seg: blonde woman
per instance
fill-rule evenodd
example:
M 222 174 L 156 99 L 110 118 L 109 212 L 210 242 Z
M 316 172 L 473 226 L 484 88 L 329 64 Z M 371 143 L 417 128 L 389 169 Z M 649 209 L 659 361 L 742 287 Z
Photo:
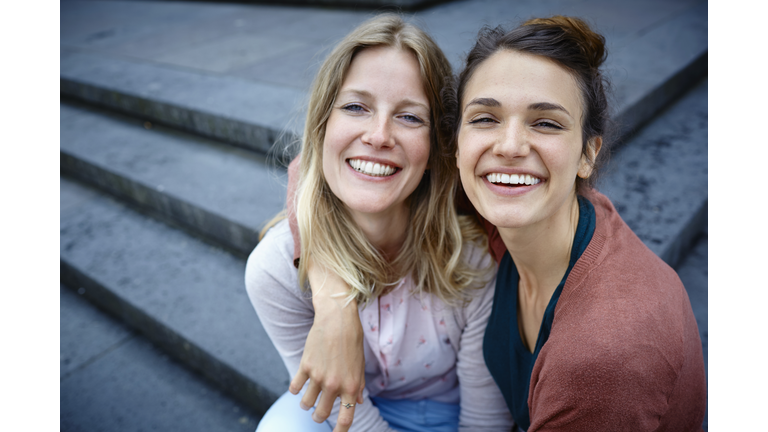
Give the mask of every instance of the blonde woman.
M 482 357 L 482 338 L 493 300 L 493 267 L 483 232 L 474 218 L 457 216 L 453 203 L 458 179 L 447 129 L 440 124 L 444 109 L 440 93 L 451 73 L 449 62 L 427 34 L 389 13 L 365 22 L 340 42 L 323 64 L 313 84 L 302 145 L 297 197 L 295 207 L 302 257 L 294 267 L 294 240 L 286 219 L 269 228 L 247 262 L 246 287 L 254 308 L 292 376 L 312 368 L 310 362 L 333 363 L 333 359 L 302 358 L 318 302 L 351 302 L 338 316 L 351 316 L 343 330 L 360 335 L 364 348 L 365 389 L 343 388 L 324 382 L 342 396 L 330 400 L 312 380 L 299 397 L 295 386 L 275 403 L 262 419 L 258 430 L 348 430 L 354 417 L 353 431 L 399 431 L 510 430 L 512 419 Z M 323 294 L 319 282 L 311 289 L 322 294 L 311 296 L 306 279 L 314 280 L 309 262 L 340 278 L 349 289 L 341 300 Z M 321 391 L 316 413 L 298 410 L 301 398 L 305 409 L 314 403 Z M 326 315 L 334 306 L 320 306 Z M 353 361 L 349 375 L 358 374 Z

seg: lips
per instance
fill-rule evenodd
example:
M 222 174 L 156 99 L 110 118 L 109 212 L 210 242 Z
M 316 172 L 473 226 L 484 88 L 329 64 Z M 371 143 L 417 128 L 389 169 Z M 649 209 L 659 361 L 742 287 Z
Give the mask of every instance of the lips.
M 350 159 L 346 161 L 352 168 L 358 172 L 371 176 L 382 177 L 393 175 L 398 169 L 397 167 L 385 164 L 362 160 L 363 159 Z
M 534 185 L 541 182 L 540 178 L 526 174 L 517 174 L 495 173 L 490 173 L 486 175 L 486 179 L 491 183 L 496 184 L 501 184 L 513 186 L 522 185 Z

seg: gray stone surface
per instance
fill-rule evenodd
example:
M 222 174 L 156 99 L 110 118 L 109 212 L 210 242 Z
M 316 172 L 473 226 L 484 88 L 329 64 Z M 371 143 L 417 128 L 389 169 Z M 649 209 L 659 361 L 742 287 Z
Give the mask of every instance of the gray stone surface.
M 622 217 L 638 236 L 653 251 L 673 267 L 677 265 L 707 221 L 708 185 L 708 163 L 707 159 L 708 137 L 708 82 L 706 78 L 681 99 L 663 112 L 614 154 L 603 179 L 598 183 L 598 188 L 611 199 Z
M 368 12 L 314 8 L 297 8 L 260 5 L 214 5 L 199 3 L 133 3 L 65 2 L 61 12 L 61 93 L 265 152 L 284 130 L 293 135 L 301 130 L 307 88 L 327 50 L 357 24 L 372 15 Z M 696 0 L 660 1 L 553 0 L 548 2 L 487 0 L 454 1 L 407 16 L 430 31 L 457 70 L 482 24 L 518 24 L 522 19 L 559 13 L 584 17 L 606 35 L 609 53 L 606 69 L 616 89 L 615 108 L 624 134 L 648 120 L 654 112 L 690 87 L 706 71 L 707 35 L 707 1 Z
M 218 383 L 229 393 L 258 412 L 263 412 L 287 387 L 289 378 L 280 358 L 263 330 L 246 294 L 243 284 L 244 261 L 157 221 L 134 212 L 104 195 L 62 178 L 60 184 L 60 239 L 61 281 L 68 286 L 85 290 L 83 295 L 142 333 L 186 364 Z
M 284 208 L 286 179 L 285 170 L 255 154 L 159 126 L 146 129 L 142 121 L 122 116 L 91 111 L 81 106 L 61 104 L 60 140 L 61 171 L 92 183 L 114 194 L 162 215 L 202 235 L 243 255 L 247 255 L 257 243 L 259 228 Z
M 290 128 L 303 114 L 293 109 L 301 105 L 303 95 L 295 89 L 280 87 L 229 77 L 223 77 L 155 66 L 149 64 L 101 56 L 70 50 L 62 49 L 60 58 L 61 90 L 62 94 L 74 96 L 91 103 L 102 105 L 148 119 L 252 149 L 265 152 L 285 134 L 287 140 L 293 139 L 296 129 Z
M 86 368 L 92 363 L 135 337 L 133 332 L 113 319 L 107 317 L 81 299 L 77 299 L 77 294 L 61 285 L 60 290 L 60 380 L 63 381 L 68 377 L 78 371 Z
M 427 7 L 431 5 L 448 2 L 453 0 L 255 0 L 259 3 L 287 5 L 308 6 L 331 6 L 343 8 L 368 9 L 381 9 L 385 8 L 403 10 L 412 10 Z
M 253 431 L 259 419 L 258 415 L 224 395 L 198 375 L 190 372 L 141 337 L 90 304 L 73 291 L 61 285 L 60 290 L 60 334 L 61 356 L 60 391 L 60 431 L 113 431 L 182 430 L 186 432 L 221 431 Z
M 708 233 L 706 229 L 699 235 L 694 245 L 676 270 L 681 280 L 686 287 L 697 322 L 702 342 L 705 368 L 708 377 Z M 705 431 L 708 430 L 708 412 L 706 412 L 703 426 Z
M 619 135 L 623 136 L 649 120 L 671 101 L 683 94 L 707 74 L 708 20 L 708 2 L 699 2 L 688 9 L 672 14 L 666 19 L 656 25 L 652 25 L 638 32 L 641 37 L 617 41 L 612 48 L 622 54 L 614 56 L 613 60 L 606 63 L 606 68 L 614 87 L 615 104 L 618 108 L 615 118 L 620 128 Z

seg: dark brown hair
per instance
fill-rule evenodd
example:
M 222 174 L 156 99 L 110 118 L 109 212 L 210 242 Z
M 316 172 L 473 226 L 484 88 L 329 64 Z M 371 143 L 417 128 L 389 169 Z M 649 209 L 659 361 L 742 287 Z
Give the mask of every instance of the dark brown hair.
M 580 87 L 583 105 L 582 132 L 583 138 L 582 153 L 586 154 L 588 141 L 592 138 L 603 137 L 603 146 L 592 166 L 592 173 L 588 179 L 576 178 L 577 192 L 594 186 L 600 167 L 604 164 L 608 153 L 605 141 L 609 120 L 606 90 L 608 83 L 599 69 L 606 59 L 605 38 L 591 29 L 583 20 L 573 17 L 555 16 L 550 18 L 538 18 L 529 20 L 511 31 L 505 31 L 501 26 L 494 28 L 485 27 L 479 32 L 476 44 L 468 54 L 465 67 L 459 75 L 455 101 L 452 102 L 454 113 L 447 121 L 453 124 L 455 140 L 461 123 L 461 104 L 466 86 L 474 73 L 480 65 L 498 51 L 511 50 L 543 56 L 556 62 L 571 73 Z

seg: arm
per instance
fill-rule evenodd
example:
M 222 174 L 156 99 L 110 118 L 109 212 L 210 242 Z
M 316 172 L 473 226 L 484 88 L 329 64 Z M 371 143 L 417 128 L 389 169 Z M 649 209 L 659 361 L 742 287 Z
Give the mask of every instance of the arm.
M 495 277 L 486 286 L 476 291 L 474 299 L 463 311 L 466 322 L 461 335 L 458 356 L 457 371 L 461 392 L 460 431 L 488 431 L 511 430 L 514 423 L 505 401 L 498 387 L 489 372 L 484 360 L 482 345 L 486 326 L 491 313 L 493 299 L 495 288 Z M 482 264 L 486 265 L 491 258 L 479 249 L 473 248 L 471 259 L 478 261 L 482 257 Z
M 530 423 L 529 431 L 543 432 L 586 431 L 615 431 L 619 430 L 650 431 L 658 430 L 660 419 L 666 410 L 668 395 L 666 384 L 658 380 L 658 371 L 649 370 L 643 363 L 641 349 L 633 354 L 628 350 L 615 347 L 611 349 L 595 344 L 589 344 L 583 349 L 570 349 L 568 357 L 562 358 L 562 352 L 557 349 L 558 358 L 545 360 L 541 366 L 535 366 L 529 395 Z
M 309 384 L 301 402 L 304 409 L 314 405 L 320 395 L 313 417 L 316 421 L 323 421 L 329 417 L 338 395 L 343 402 L 363 403 L 363 391 L 365 384 L 365 360 L 363 352 L 363 333 L 356 302 L 345 304 L 347 285 L 334 274 L 318 268 L 310 263 L 308 273 L 309 280 L 312 291 L 312 301 L 315 312 L 314 322 L 306 340 L 304 351 L 298 371 L 294 376 L 289 389 L 293 394 L 297 394 L 308 379 Z M 345 432 L 352 423 L 356 407 L 340 410 L 336 430 Z
M 248 294 L 264 328 L 284 362 L 290 375 L 296 375 L 304 352 L 304 343 L 313 326 L 314 310 L 308 295 L 300 291 L 296 269 L 292 265 L 292 240 L 287 224 L 283 221 L 270 230 L 248 259 L 246 267 L 245 281 Z M 354 425 L 352 430 L 367 431 L 390 431 L 388 424 L 383 420 L 375 406 L 371 403 L 366 389 L 363 393 L 363 403 L 354 410 Z M 331 412 L 331 424 L 340 412 L 340 400 L 335 398 Z
M 316 312 L 313 326 L 306 340 L 305 350 L 298 371 L 293 377 L 289 390 L 295 395 L 309 379 L 309 386 L 302 399 L 302 409 L 315 405 L 318 395 L 321 394 L 314 414 L 316 422 L 327 419 L 338 395 L 345 402 L 362 403 L 362 392 L 365 386 L 363 344 L 363 333 L 356 301 L 344 306 L 344 300 L 334 295 L 344 296 L 348 291 L 348 286 L 334 274 L 317 267 L 310 261 L 308 265 L 308 278 L 312 292 L 313 306 Z M 300 154 L 290 164 L 288 169 L 287 206 L 287 213 L 294 246 L 293 261 L 296 266 L 300 257 L 300 238 L 295 209 L 295 200 L 298 187 Z M 337 425 L 336 432 L 344 432 L 348 429 L 357 407 L 341 410 Z

